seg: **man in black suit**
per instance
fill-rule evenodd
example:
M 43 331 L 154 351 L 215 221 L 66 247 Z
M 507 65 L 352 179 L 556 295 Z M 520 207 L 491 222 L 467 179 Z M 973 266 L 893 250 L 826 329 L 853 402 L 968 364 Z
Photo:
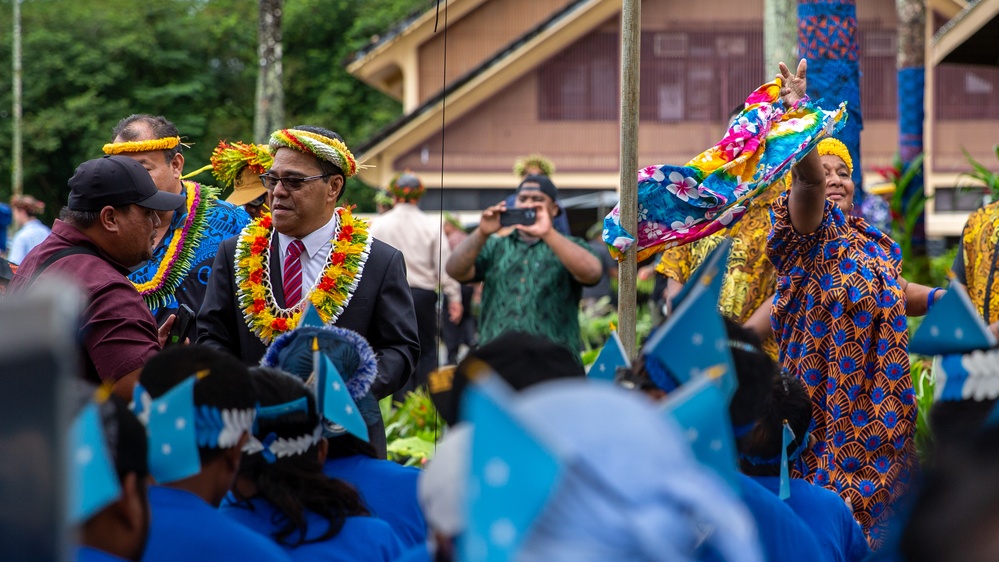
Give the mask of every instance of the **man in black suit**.
M 292 326 L 281 322 L 282 317 L 294 324 L 315 291 L 330 291 L 329 286 L 349 287 L 353 284 L 348 272 L 353 269 L 359 279 L 342 313 L 317 307 L 324 320 L 364 335 L 378 356 L 378 376 L 370 390 L 379 400 L 401 388 L 413 373 L 420 351 L 413 301 L 407 281 L 404 258 L 397 249 L 363 234 L 367 225 L 336 206 L 346 180 L 357 172 L 357 163 L 337 133 L 319 127 L 299 126 L 274 132 L 269 145 L 275 161 L 267 174 L 260 176 L 272 196 L 271 227 L 265 219 L 258 219 L 239 236 L 223 241 L 215 260 L 205 298 L 198 315 L 198 343 L 228 350 L 248 364 L 257 364 L 271 341 Z M 347 244 L 356 245 L 368 243 L 366 261 L 362 254 L 341 251 Z M 253 228 L 262 237 L 256 246 L 246 240 Z M 246 262 L 262 263 L 255 274 Z M 260 260 L 242 260 L 248 256 L 260 256 Z M 275 319 L 266 325 L 260 318 Z

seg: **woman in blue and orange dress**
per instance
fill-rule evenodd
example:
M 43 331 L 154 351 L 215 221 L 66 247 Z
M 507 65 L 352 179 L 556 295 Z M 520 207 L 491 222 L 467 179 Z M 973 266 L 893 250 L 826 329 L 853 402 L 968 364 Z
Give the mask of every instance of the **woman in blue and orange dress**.
M 913 437 L 916 417 L 915 394 L 909 372 L 907 317 L 925 314 L 930 304 L 943 293 L 901 278 L 901 251 L 897 243 L 861 218 L 849 215 L 853 205 L 852 158 L 843 143 L 829 137 L 795 166 L 791 191 L 773 203 L 773 227 L 766 250 L 778 273 L 778 286 L 771 318 L 783 367 L 805 382 L 816 412 L 810 429 L 817 442 L 803 455 L 797 467 L 808 480 L 836 491 L 850 503 L 873 548 L 879 548 L 894 501 L 905 491 L 916 463 Z M 793 103 L 806 95 L 805 61 L 800 62 L 796 75 L 781 63 L 784 103 Z

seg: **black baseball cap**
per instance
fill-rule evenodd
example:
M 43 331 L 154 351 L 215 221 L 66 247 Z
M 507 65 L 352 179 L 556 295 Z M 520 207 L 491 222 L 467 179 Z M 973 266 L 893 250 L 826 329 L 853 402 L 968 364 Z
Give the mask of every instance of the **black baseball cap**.
M 68 203 L 69 209 L 76 211 L 99 211 L 106 206 L 123 206 L 133 204 L 159 211 L 168 211 L 177 209 L 187 201 L 185 195 L 159 191 L 146 169 L 134 159 L 117 154 L 87 161 L 78 166 L 73 176 L 69 179 L 68 184 L 71 190 Z
M 522 180 L 516 191 L 518 193 L 524 190 L 538 190 L 550 197 L 554 203 L 558 198 L 558 191 L 556 187 L 548 177 L 540 175 L 529 175 Z

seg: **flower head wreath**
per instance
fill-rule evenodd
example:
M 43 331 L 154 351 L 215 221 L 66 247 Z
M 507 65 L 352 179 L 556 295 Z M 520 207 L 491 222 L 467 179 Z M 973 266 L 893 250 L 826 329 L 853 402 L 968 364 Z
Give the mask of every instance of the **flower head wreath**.
M 280 148 L 289 148 L 331 163 L 339 167 L 347 178 L 354 176 L 359 170 L 366 167 L 357 163 L 349 149 L 341 140 L 324 136 L 320 134 L 298 129 L 280 129 L 271 135 L 269 146 L 272 154 Z
M 116 155 L 126 153 L 131 153 L 162 150 L 170 150 L 177 147 L 182 139 L 178 136 L 155 139 L 136 141 L 128 141 L 113 143 L 108 143 L 103 146 L 103 152 L 108 155 Z
M 221 141 L 213 152 L 210 160 L 213 174 L 224 186 L 231 186 L 243 170 L 248 167 L 259 175 L 265 173 L 274 161 L 266 145 L 260 145 L 249 143 Z

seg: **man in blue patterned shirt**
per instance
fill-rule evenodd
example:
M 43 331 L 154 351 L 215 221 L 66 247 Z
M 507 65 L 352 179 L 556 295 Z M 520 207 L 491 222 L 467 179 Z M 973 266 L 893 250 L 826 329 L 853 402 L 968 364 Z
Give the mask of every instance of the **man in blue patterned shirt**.
M 204 298 L 212 265 L 220 243 L 225 239 L 238 235 L 251 219 L 244 210 L 218 199 L 218 190 L 182 179 L 184 160 L 179 133 L 175 125 L 164 117 L 140 114 L 123 118 L 113 130 L 113 141 L 102 148 L 106 154 L 120 154 L 138 161 L 149 173 L 160 190 L 185 195 L 188 201 L 176 210 L 160 213 L 161 225 L 157 232 L 157 242 L 152 259 L 138 266 L 129 277 L 138 290 L 160 325 L 184 303 L 197 313 Z M 197 334 L 197 327 L 192 323 L 191 335 Z

